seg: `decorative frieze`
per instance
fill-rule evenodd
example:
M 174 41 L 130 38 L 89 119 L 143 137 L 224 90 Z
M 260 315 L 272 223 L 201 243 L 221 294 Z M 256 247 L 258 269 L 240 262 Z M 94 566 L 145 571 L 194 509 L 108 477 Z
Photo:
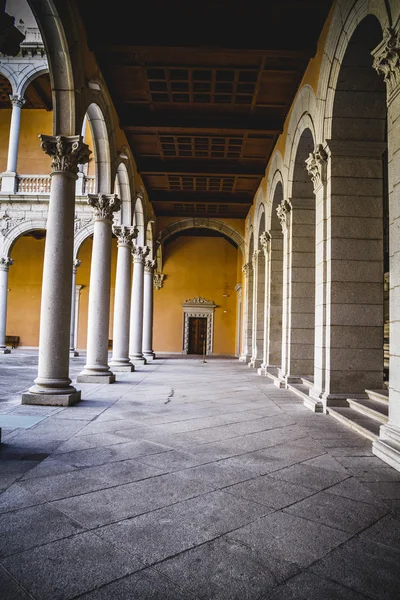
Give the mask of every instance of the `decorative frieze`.
M 187 354 L 189 350 L 189 320 L 194 317 L 207 318 L 206 350 L 206 354 L 212 354 L 213 348 L 214 310 L 215 312 L 216 307 L 215 303 L 202 297 L 196 297 L 187 300 L 182 304 L 184 315 L 184 322 L 183 327 L 184 331 L 183 340 L 183 353 Z
M 384 32 L 382 41 L 371 53 L 374 59 L 373 66 L 379 74 L 383 74 L 384 80 L 387 85 L 388 95 L 388 101 L 390 102 L 391 98 L 395 92 L 399 91 L 400 87 L 400 28 L 397 32 L 391 27 L 387 27 Z
M 276 210 L 277 211 L 277 215 L 280 221 L 282 229 L 283 230 L 287 227 L 288 223 L 288 215 L 289 215 L 292 208 L 291 203 L 287 200 L 283 200 L 278 206 Z
M 97 194 L 89 195 L 87 202 L 93 208 L 94 212 L 93 220 L 104 220 L 112 222 L 113 218 L 113 213 L 119 211 L 121 206 L 121 201 L 116 194 L 101 194 Z
M 320 186 L 326 182 L 326 169 L 328 156 L 321 143 L 315 147 L 313 152 L 309 154 L 309 157 L 305 160 L 306 166 L 307 171 L 310 176 L 312 180 L 314 189 L 314 194 Z
M 183 304 L 183 306 L 188 305 L 198 304 L 203 305 L 211 305 L 215 307 L 215 306 L 213 302 L 202 297 L 193 297 L 195 298 L 185 300 Z
M 51 136 L 41 134 L 39 137 L 41 141 L 41 147 L 45 153 L 49 155 L 52 159 L 51 166 L 53 172 L 62 171 L 77 175 L 78 171 L 78 164 L 84 164 L 88 162 L 91 151 L 86 143 L 84 143 L 82 136 L 78 135 L 74 136 Z
M 152 260 L 148 259 L 146 260 L 145 261 L 145 265 L 144 270 L 146 273 L 153 274 L 153 272 L 156 266 L 157 262 L 156 260 Z
M 11 266 L 14 264 L 14 260 L 9 257 L 3 257 L 5 256 L 1 257 L 0 258 L 0 270 L 4 271 L 8 271 L 10 266 Z
M 4 211 L 3 215 L 0 216 L 0 225 L 1 229 L 0 230 L 5 237 L 9 230 L 11 230 L 15 226 L 19 224 L 26 219 L 24 214 L 17 216 L 10 217 L 7 211 Z
M 150 250 L 151 249 L 147 246 L 139 246 L 133 245 L 131 250 L 134 263 L 139 263 L 139 262 L 144 264 L 146 256 L 149 254 Z
M 81 229 L 85 227 L 86 227 L 92 223 L 92 219 L 91 217 L 85 218 L 80 218 L 76 216 L 74 223 L 74 232 L 76 233 Z
M 136 226 L 113 226 L 112 230 L 114 234 L 117 238 L 117 243 L 118 247 L 123 246 L 129 247 L 132 245 L 132 241 L 137 238 L 138 234 L 138 230 Z
M 163 282 L 165 278 L 165 274 L 156 272 L 153 276 L 153 283 L 154 287 L 158 292 L 163 286 Z

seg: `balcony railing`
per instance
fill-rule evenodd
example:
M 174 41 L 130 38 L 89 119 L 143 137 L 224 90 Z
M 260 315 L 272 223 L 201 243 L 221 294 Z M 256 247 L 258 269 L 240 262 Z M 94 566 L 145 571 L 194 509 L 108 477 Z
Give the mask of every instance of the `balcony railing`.
M 37 195 L 50 195 L 50 189 L 51 179 L 49 175 L 18 175 L 16 183 L 16 193 L 19 194 L 30 195 L 28 194 Z M 83 195 L 91 194 L 96 192 L 96 182 L 95 177 L 91 176 L 89 177 L 85 177 L 83 183 Z M 77 192 L 79 196 L 81 194 Z

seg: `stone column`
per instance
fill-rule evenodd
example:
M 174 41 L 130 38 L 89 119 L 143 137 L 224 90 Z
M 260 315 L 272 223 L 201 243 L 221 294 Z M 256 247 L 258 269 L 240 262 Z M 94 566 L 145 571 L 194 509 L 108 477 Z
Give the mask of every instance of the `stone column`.
M 144 293 L 143 316 L 143 355 L 147 362 L 151 361 L 155 358 L 155 354 L 152 348 L 153 342 L 153 308 L 154 310 L 153 301 L 153 275 L 156 264 L 156 260 L 146 260 L 144 268 Z
M 400 106 L 400 29 L 398 24 L 395 32 L 392 28 L 385 29 L 383 42 L 373 51 L 374 58 L 373 67 L 382 74 L 387 85 L 388 127 L 388 143 L 389 209 L 389 279 L 390 283 L 389 302 L 390 329 L 389 387 L 389 419 L 387 424 L 381 426 L 379 437 L 373 444 L 373 453 L 393 467 L 400 471 L 400 238 L 398 234 L 400 226 L 400 140 L 399 132 Z
M 134 266 L 132 284 L 130 324 L 130 345 L 129 354 L 132 364 L 136 365 L 141 364 L 146 364 L 146 359 L 143 355 L 142 349 L 143 339 L 143 312 L 144 290 L 144 265 L 146 256 L 149 254 L 150 248 L 146 246 L 132 246 L 132 253 Z
M 243 339 L 242 353 L 239 359 L 242 362 L 248 362 L 251 358 L 251 346 L 252 316 L 252 311 L 249 305 L 250 303 L 249 292 L 253 285 L 252 274 L 252 268 L 251 263 L 247 263 L 242 266 L 242 271 L 244 274 L 244 299 L 243 322 L 243 332 L 242 341 Z
M 8 151 L 7 168 L 6 172 L 2 174 L 1 191 L 13 194 L 16 190 L 17 165 L 20 129 L 21 109 L 25 102 L 24 96 L 14 95 L 10 95 L 12 107 Z
M 22 395 L 22 404 L 39 404 L 68 406 L 80 400 L 80 392 L 70 385 L 69 370 L 69 356 L 72 288 L 72 275 L 75 204 L 75 183 L 77 175 L 77 164 L 88 161 L 90 152 L 87 145 L 83 144 L 81 136 L 51 136 L 41 135 L 41 144 L 44 151 L 52 157 L 51 184 L 46 234 L 42 290 L 40 325 L 38 378 L 28 392 Z
M 96 383 L 111 383 L 115 382 L 115 376 L 110 370 L 108 363 L 108 347 L 110 300 L 111 250 L 113 213 L 119 210 L 121 201 L 115 194 L 99 194 L 89 195 L 88 202 L 93 208 L 94 228 L 91 267 L 89 294 L 87 352 L 86 365 L 77 378 L 77 382 Z
M 77 352 L 75 348 L 76 340 L 75 334 L 76 324 L 76 317 L 77 319 L 76 310 L 76 282 L 77 268 L 81 265 L 81 261 L 77 259 L 73 260 L 72 281 L 72 286 L 71 309 L 71 318 L 70 341 L 70 357 L 75 357 L 79 356 L 79 352 Z
M 277 214 L 282 226 L 283 240 L 283 272 L 282 295 L 282 355 L 281 366 L 278 373 L 280 379 L 284 381 L 288 373 L 289 355 L 289 330 L 290 326 L 289 319 L 289 275 L 291 267 L 291 213 L 292 207 L 289 201 L 283 200 L 281 204 L 277 207 Z
M 12 351 L 6 347 L 6 333 L 7 311 L 8 283 L 8 275 L 9 267 L 15 262 L 9 257 L 0 257 L 0 354 L 8 354 Z
M 237 302 L 236 333 L 236 356 L 240 357 L 241 351 L 241 347 L 242 335 L 241 337 L 242 329 L 242 284 L 238 283 L 235 287 L 235 291 L 237 292 Z
M 260 241 L 264 255 L 265 270 L 264 277 L 264 308 L 263 331 L 263 344 L 262 363 L 258 371 L 258 375 L 266 375 L 267 371 L 269 350 L 268 352 L 269 339 L 270 305 L 270 267 L 271 269 L 270 260 L 270 252 L 271 236 L 269 232 L 263 232 L 260 237 Z
M 256 347 L 257 339 L 257 299 L 258 277 L 258 260 L 259 250 L 254 250 L 252 257 L 252 271 L 253 275 L 252 284 L 252 304 L 251 313 L 252 317 L 251 326 L 251 357 L 248 366 L 253 369 L 256 365 L 256 355 L 257 351 Z
M 74 334 L 74 346 L 76 349 L 78 342 L 79 319 L 80 294 L 80 290 L 85 286 L 81 285 L 76 285 L 75 288 L 75 296 L 74 300 L 75 304 L 75 313 Z
M 319 412 L 323 407 L 322 397 L 325 391 L 325 384 L 327 353 L 326 340 L 326 312 L 327 278 L 327 193 L 327 165 L 328 155 L 322 145 L 317 145 L 306 161 L 306 168 L 313 182 L 315 198 L 316 242 L 315 250 L 316 254 L 315 269 L 315 336 L 314 359 L 314 383 L 309 393 L 310 401 L 307 406 L 311 408 L 314 402 L 314 411 Z
M 131 286 L 131 257 L 132 241 L 138 236 L 138 229 L 135 227 L 119 226 L 114 226 L 113 231 L 117 238 L 118 242 L 118 249 L 116 275 L 114 310 L 113 335 L 113 352 L 110 365 L 114 372 L 131 372 L 135 369 L 129 358 L 129 330 L 130 308 Z

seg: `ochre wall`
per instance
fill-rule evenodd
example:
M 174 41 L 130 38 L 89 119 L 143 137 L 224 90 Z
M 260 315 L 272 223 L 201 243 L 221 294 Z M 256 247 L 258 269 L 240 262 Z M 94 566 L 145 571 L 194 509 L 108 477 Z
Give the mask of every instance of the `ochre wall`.
M 21 346 L 38 346 L 39 340 L 40 305 L 45 239 L 37 240 L 28 236 L 23 236 L 14 244 L 11 254 L 15 264 L 9 268 L 7 327 L 7 335 L 19 335 Z M 92 245 L 92 240 L 88 239 L 82 245 L 78 256 L 82 263 L 77 272 L 77 284 L 85 286 L 81 289 L 79 315 L 78 348 L 86 349 L 87 336 L 88 302 Z M 112 339 L 113 312 L 117 250 L 116 238 L 112 239 L 111 290 L 111 300 L 109 338 Z
M 237 294 L 234 288 L 237 283 L 237 258 L 238 250 L 222 237 L 203 237 L 181 236 L 166 245 L 163 254 L 163 271 L 166 275 L 163 288 L 154 292 L 154 351 L 181 352 L 183 335 L 183 312 L 182 303 L 189 298 L 200 296 L 212 301 L 219 307 L 215 309 L 214 322 L 214 346 L 213 350 L 215 354 L 235 354 L 235 347 Z M 228 298 L 222 295 L 228 293 Z

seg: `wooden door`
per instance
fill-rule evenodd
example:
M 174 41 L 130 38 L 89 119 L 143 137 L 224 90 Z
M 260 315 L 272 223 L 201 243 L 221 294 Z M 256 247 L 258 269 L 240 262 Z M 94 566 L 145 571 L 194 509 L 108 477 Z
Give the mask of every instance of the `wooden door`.
M 188 354 L 203 354 L 203 345 L 205 341 L 204 347 L 206 351 L 207 337 L 207 317 L 189 317 L 189 341 Z

